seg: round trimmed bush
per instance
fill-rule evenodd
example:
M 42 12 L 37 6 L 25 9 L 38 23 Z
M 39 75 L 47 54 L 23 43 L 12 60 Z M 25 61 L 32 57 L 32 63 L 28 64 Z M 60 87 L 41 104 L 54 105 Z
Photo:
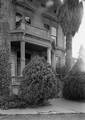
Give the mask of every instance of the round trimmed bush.
M 4 48 L 1 48 L 0 51 L 0 96 L 5 96 L 9 95 L 10 91 L 10 87 L 11 77 L 11 67 L 9 61 L 9 53 L 8 49 Z
M 33 105 L 42 103 L 46 100 L 51 99 L 49 98 L 54 98 L 57 92 L 57 81 L 56 76 L 53 70 L 49 64 L 47 63 L 45 59 L 38 56 L 34 56 L 36 57 L 33 57 L 29 63 L 28 63 L 23 71 L 23 79 L 20 86 L 20 93 L 19 95 L 23 98 L 25 98 L 23 99 L 29 103 L 27 104 L 29 104 Z

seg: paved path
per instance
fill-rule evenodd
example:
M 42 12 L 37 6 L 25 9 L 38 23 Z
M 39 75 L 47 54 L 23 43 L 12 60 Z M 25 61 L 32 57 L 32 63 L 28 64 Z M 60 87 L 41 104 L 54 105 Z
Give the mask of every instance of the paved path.
M 16 109 L 4 110 L 0 110 L 0 120 L 85 120 L 85 102 L 76 102 L 70 101 L 63 99 L 55 99 L 50 101 L 50 105 L 49 106 L 45 106 L 36 108 L 32 108 L 20 109 Z
M 48 106 L 44 106 L 36 108 L 32 108 L 20 109 L 16 109 L 4 110 L 0 110 L 0 114 L 14 115 L 19 114 L 49 114 L 53 113 L 51 114 L 62 113 L 85 113 L 85 102 L 76 102 L 70 101 L 63 99 L 55 99 L 50 101 L 50 105 Z
M 56 115 L 14 115 L 4 116 L 0 116 L 0 120 L 85 120 L 85 114 L 66 114 L 58 115 L 60 114 Z

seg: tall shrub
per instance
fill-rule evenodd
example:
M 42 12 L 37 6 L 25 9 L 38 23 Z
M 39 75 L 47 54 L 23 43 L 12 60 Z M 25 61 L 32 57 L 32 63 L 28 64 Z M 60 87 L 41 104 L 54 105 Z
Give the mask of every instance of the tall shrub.
M 10 90 L 9 89 L 11 78 L 11 72 L 9 60 L 9 51 L 5 48 L 1 48 L 0 51 L 0 96 L 5 96 L 9 95 Z
M 67 79 L 64 84 L 63 90 L 63 94 L 64 98 L 74 100 L 80 100 L 85 99 L 85 73 L 84 73 L 80 72 L 82 73 L 77 73 L 70 75 L 65 79 Z
M 64 80 L 63 93 L 64 98 L 74 100 L 78 100 L 85 99 L 85 71 L 81 71 L 83 70 L 80 68 L 84 67 L 84 64 L 82 59 L 80 58 L 79 58 L 76 63 L 72 69 L 65 78 Z
M 44 60 L 45 59 L 38 56 L 36 56 L 31 59 L 31 60 L 26 66 L 23 72 L 23 81 L 21 82 L 20 89 L 20 96 L 23 98 L 29 103 L 27 104 L 38 104 L 44 101 L 45 100 L 47 100 L 51 98 L 54 98 L 57 92 L 57 81 L 56 76 L 50 65 Z

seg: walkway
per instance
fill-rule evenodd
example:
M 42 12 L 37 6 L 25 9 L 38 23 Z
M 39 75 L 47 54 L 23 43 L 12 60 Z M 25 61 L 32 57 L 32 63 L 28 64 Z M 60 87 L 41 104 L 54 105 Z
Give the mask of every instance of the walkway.
M 85 102 L 78 102 L 70 101 L 63 99 L 52 99 L 54 100 L 50 100 L 50 105 L 46 106 L 42 106 L 37 108 L 33 108 L 19 109 L 14 109 L 4 110 L 0 110 L 0 114 L 3 115 L 14 115 L 27 114 L 25 115 L 31 114 L 35 115 L 36 114 L 62 114 L 69 113 L 67 114 L 72 113 L 72 114 L 79 113 L 85 113 Z

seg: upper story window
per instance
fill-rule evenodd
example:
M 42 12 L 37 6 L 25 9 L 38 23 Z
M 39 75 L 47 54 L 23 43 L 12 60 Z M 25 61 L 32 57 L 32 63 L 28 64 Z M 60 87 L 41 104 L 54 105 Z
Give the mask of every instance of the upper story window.
M 55 27 L 51 27 L 51 35 L 56 37 L 56 28 Z
M 16 28 L 19 28 L 21 24 L 22 20 L 22 15 L 20 13 L 16 13 Z
M 44 26 L 46 30 L 50 30 L 50 26 L 48 24 L 44 24 Z
M 50 31 L 51 35 L 51 37 L 55 42 L 56 45 L 57 41 L 56 28 L 55 27 L 51 27 Z
M 16 13 L 16 28 L 26 29 L 25 28 L 25 26 L 31 24 L 31 22 L 30 17 L 28 17 L 24 16 L 19 13 Z
M 31 25 L 31 21 L 30 17 L 25 17 L 25 23 L 29 25 L 30 23 Z

